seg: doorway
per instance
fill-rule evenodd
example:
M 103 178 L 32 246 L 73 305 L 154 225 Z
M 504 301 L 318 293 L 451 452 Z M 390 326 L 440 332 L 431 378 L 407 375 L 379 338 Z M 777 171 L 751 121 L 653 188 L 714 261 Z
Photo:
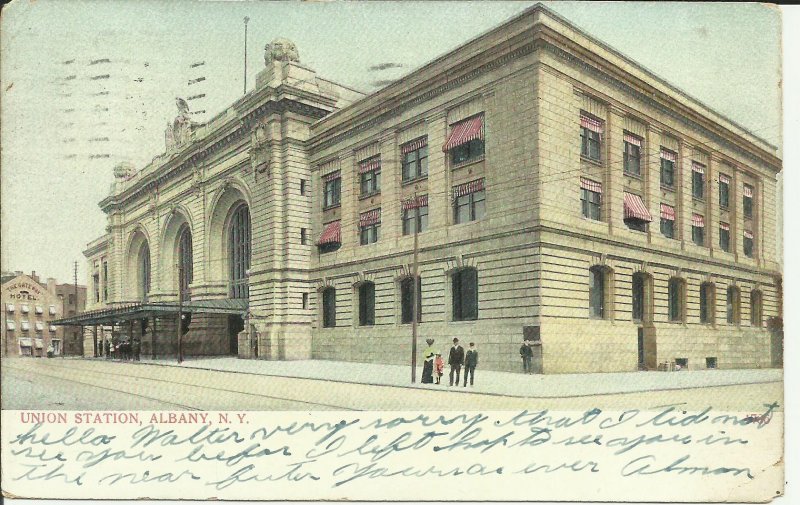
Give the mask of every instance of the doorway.
M 228 315 L 229 349 L 229 355 L 238 355 L 238 335 L 244 328 L 244 321 L 242 317 L 238 315 Z

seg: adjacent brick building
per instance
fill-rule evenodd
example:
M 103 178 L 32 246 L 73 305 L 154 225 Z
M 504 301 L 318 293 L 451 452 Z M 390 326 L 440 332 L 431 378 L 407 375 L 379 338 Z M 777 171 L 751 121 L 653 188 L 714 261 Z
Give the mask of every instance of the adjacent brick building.
M 100 308 L 119 307 L 136 300 L 128 315 L 148 312 L 150 320 L 119 326 L 162 355 L 176 352 L 175 318 L 155 311 L 172 310 L 180 287 L 195 307 L 183 341 L 187 353 L 282 359 L 310 358 L 396 363 L 409 363 L 414 290 L 417 285 L 420 339 L 434 337 L 444 353 L 452 337 L 477 343 L 483 368 L 517 370 L 522 339 L 534 341 L 536 370 L 546 373 L 637 370 L 675 361 L 693 369 L 773 366 L 779 364 L 779 337 L 767 330 L 767 321 L 780 316 L 777 286 L 781 279 L 776 246 L 776 175 L 782 168 L 775 148 L 541 6 L 537 6 L 367 97 L 321 78 L 301 64 L 290 41 L 276 40 L 253 90 L 207 124 L 197 126 L 179 115 L 168 131 L 167 151 L 138 173 L 117 166 L 118 183 L 101 205 L 109 217 L 108 234 L 89 245 L 90 272 L 102 268 Z M 411 279 L 415 228 L 418 232 L 418 280 Z M 244 301 L 242 314 L 223 311 L 225 301 Z

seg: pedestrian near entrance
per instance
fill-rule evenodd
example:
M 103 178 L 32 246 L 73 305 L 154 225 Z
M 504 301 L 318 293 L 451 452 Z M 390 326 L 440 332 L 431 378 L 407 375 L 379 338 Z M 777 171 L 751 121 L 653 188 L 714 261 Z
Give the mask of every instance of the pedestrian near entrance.
M 522 358 L 523 362 L 523 372 L 528 374 L 532 373 L 531 361 L 533 352 L 530 346 L 529 341 L 524 341 L 520 349 L 520 354 Z
M 104 346 L 105 356 L 106 359 L 110 359 L 111 344 L 109 340 L 107 338 L 104 342 Z
M 474 342 L 470 342 L 469 347 L 465 355 L 464 370 L 465 371 L 464 378 L 464 387 L 466 387 L 468 378 L 469 376 L 469 382 L 471 387 L 474 386 L 474 379 L 475 369 L 478 364 L 478 352 L 475 346 Z
M 460 371 L 463 364 L 465 355 L 463 347 L 460 346 L 458 338 L 453 338 L 453 345 L 450 350 L 448 362 L 450 369 L 449 377 L 450 381 L 449 386 L 453 386 L 454 382 L 454 375 L 456 386 L 460 380 Z
M 140 339 L 138 337 L 133 339 L 133 359 L 140 362 L 141 343 Z
M 444 364 L 443 359 L 440 353 L 437 353 L 434 362 L 434 370 L 436 377 L 436 384 L 440 384 L 443 373 Z
M 421 383 L 426 384 L 433 383 L 433 363 L 435 352 L 433 348 L 434 340 L 435 339 L 425 339 L 428 346 L 423 355 L 424 360 L 423 365 L 423 369 L 422 374 Z

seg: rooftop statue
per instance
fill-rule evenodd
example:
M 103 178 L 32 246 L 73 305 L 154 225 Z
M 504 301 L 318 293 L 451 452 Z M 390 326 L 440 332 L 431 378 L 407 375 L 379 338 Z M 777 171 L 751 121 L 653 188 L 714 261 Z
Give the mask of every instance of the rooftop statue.
M 296 45 L 291 41 L 285 38 L 276 38 L 270 43 L 266 44 L 265 49 L 265 65 L 269 66 L 273 61 L 290 61 L 299 62 L 299 54 Z

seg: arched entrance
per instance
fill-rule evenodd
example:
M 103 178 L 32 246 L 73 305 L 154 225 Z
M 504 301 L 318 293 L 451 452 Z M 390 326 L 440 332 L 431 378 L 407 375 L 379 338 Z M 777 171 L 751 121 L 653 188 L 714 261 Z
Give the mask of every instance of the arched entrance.
M 229 297 L 235 299 L 249 299 L 249 274 L 251 255 L 251 233 L 249 208 L 245 202 L 239 202 L 233 208 L 228 220 L 227 233 Z M 244 320 L 242 315 L 230 315 L 228 323 L 228 331 L 230 354 L 238 354 L 238 334 L 244 330 Z

